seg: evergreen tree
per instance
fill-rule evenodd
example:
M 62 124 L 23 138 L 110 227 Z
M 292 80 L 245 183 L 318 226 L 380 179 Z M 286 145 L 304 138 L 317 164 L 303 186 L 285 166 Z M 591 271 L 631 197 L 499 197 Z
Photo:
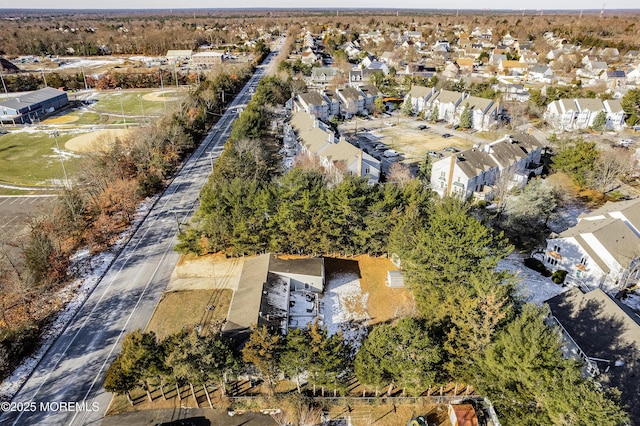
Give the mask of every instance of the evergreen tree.
M 601 132 L 605 128 L 606 122 L 606 112 L 603 110 L 598 112 L 598 113 L 594 119 L 592 126 L 593 130 Z
M 156 377 L 163 372 L 164 366 L 164 357 L 154 332 L 144 333 L 138 330 L 126 334 L 122 343 L 122 351 L 120 355 L 120 364 L 124 373 L 134 378 L 141 386 L 145 391 L 150 402 L 152 401 L 151 395 L 148 382 L 150 378 Z
M 499 414 L 506 424 L 530 424 L 621 425 L 627 420 L 626 415 L 609 394 L 601 393 L 590 380 L 582 378 L 580 362 L 564 359 L 560 348 L 561 342 L 557 333 L 549 328 L 543 321 L 547 313 L 541 308 L 526 304 L 521 314 L 497 336 L 495 341 L 476 357 L 476 380 L 474 384 L 481 394 L 487 395 L 491 399 Z M 585 400 L 591 404 L 587 408 Z
M 584 187 L 587 182 L 588 175 L 594 170 L 595 164 L 600 154 L 595 142 L 589 142 L 582 139 L 566 142 L 557 151 L 552 161 L 552 168 L 558 171 L 562 171 L 568 174 L 577 185 Z
M 280 367 L 287 377 L 295 380 L 298 393 L 301 393 L 300 376 L 306 372 L 309 364 L 311 355 L 310 348 L 310 337 L 307 329 L 291 329 L 285 338 L 284 348 L 279 359 Z
M 429 119 L 430 121 L 435 123 L 439 118 L 439 109 L 438 105 L 435 105 L 431 110 L 431 112 L 429 116 Z
M 472 127 L 472 113 L 468 103 L 467 103 L 464 108 L 461 114 L 459 123 L 460 127 L 464 129 L 468 129 Z
M 270 393 L 273 393 L 277 378 L 280 372 L 280 367 L 279 358 L 282 352 L 282 339 L 279 335 L 271 333 L 266 326 L 258 327 L 253 325 L 250 337 L 242 350 L 242 357 L 244 362 L 253 364 L 266 383 Z
M 121 355 L 118 355 L 108 369 L 105 376 L 104 385 L 105 390 L 121 395 L 126 395 L 127 399 L 131 405 L 134 405 L 129 392 L 137 386 L 136 379 L 133 375 L 123 370 L 121 361 L 122 361 Z

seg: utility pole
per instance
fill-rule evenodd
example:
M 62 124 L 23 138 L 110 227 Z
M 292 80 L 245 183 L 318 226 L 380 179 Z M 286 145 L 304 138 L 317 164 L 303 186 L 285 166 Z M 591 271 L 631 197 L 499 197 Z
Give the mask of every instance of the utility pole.
M 115 91 L 119 91 L 120 96 L 120 100 L 122 117 L 124 123 L 125 129 L 127 128 L 127 124 L 126 119 L 124 112 L 122 97 L 123 92 L 121 87 L 116 87 Z
M 64 163 L 62 154 L 59 147 L 58 138 L 57 139 L 58 134 L 57 130 L 55 130 L 49 135 L 54 137 L 56 145 L 56 148 L 58 152 L 58 155 L 60 159 L 63 171 L 65 182 L 65 186 L 67 189 L 71 189 L 71 186 L 69 181 Z
M 44 70 L 41 71 L 43 79 L 45 86 L 45 87 L 49 87 L 48 86 L 46 78 L 44 71 Z
M 81 71 L 83 76 L 83 80 L 85 88 L 85 90 L 88 90 L 88 86 L 86 78 L 86 75 L 82 66 L 81 67 Z

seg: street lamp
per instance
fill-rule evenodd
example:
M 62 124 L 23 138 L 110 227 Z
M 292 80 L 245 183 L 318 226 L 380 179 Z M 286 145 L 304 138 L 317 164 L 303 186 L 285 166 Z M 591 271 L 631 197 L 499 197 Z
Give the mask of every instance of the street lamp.
M 142 100 L 142 96 L 143 95 L 139 94 L 138 95 L 140 102 L 141 109 L 143 121 L 145 120 L 145 114 Z
M 124 123 L 125 129 L 127 128 L 127 124 L 124 112 L 122 97 L 122 88 L 120 87 L 116 87 L 115 90 L 119 92 L 120 96 L 120 100 L 122 117 Z
M 71 189 L 71 186 L 69 181 L 64 163 L 63 158 L 59 145 L 57 135 L 58 137 L 58 133 L 55 129 L 51 134 L 50 132 L 50 137 L 54 137 L 56 145 L 56 147 L 61 163 L 65 181 L 65 186 L 67 189 Z

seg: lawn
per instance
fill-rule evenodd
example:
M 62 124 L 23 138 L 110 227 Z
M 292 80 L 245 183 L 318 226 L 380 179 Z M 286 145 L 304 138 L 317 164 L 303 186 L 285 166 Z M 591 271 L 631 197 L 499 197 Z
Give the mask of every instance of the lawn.
M 179 332 L 186 327 L 190 328 L 200 326 L 203 335 L 218 331 L 228 312 L 232 294 L 231 290 L 201 290 L 175 291 L 164 293 L 147 327 L 147 331 L 154 331 L 160 340 L 168 336 Z
M 90 106 L 100 113 L 122 115 L 123 111 L 129 122 L 140 120 L 142 117 L 160 115 L 164 114 L 165 110 L 174 106 L 179 101 L 175 98 L 180 98 L 186 96 L 186 92 L 173 90 L 159 93 L 157 96 L 146 96 L 155 92 L 148 91 L 128 90 L 122 91 L 110 91 L 97 93 L 92 99 L 98 100 Z
M 29 186 L 45 186 L 62 183 L 64 175 L 60 159 L 56 149 L 56 139 L 50 136 L 46 131 L 14 131 L 8 134 L 0 136 L 0 182 L 10 184 Z M 63 150 L 64 143 L 74 135 L 59 134 L 58 141 L 60 146 L 65 169 L 70 179 L 79 171 L 82 163 L 82 156 Z

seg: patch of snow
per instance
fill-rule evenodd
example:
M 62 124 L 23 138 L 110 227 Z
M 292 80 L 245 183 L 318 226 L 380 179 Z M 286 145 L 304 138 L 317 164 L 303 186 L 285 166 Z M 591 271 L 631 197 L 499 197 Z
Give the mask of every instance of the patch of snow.
M 521 279 L 521 283 L 518 286 L 518 294 L 526 301 L 538 305 L 542 305 L 544 301 L 561 293 L 567 290 L 569 287 L 564 287 L 553 282 L 550 277 L 545 277 L 541 274 L 525 266 L 523 262 L 524 258 L 516 254 L 512 254 L 498 263 L 497 271 L 507 270 L 511 272 Z
M 345 341 L 349 342 L 352 347 L 357 347 L 366 335 L 366 328 L 369 317 L 366 308 L 368 293 L 363 294 L 357 274 L 351 273 L 343 273 L 335 276 L 328 281 L 322 300 L 325 306 L 324 317 L 324 322 L 330 335 L 341 332 Z
M 631 292 L 627 294 L 625 298 L 620 301 L 633 310 L 640 315 L 640 294 L 638 294 L 639 290 L 634 291 L 636 292 Z
M 146 216 L 155 202 L 155 199 L 148 199 L 139 206 L 134 221 L 127 231 L 123 232 L 117 241 L 108 251 L 92 256 L 87 249 L 81 249 L 71 257 L 71 271 L 78 272 L 78 278 L 66 287 L 58 291 L 54 298 L 67 304 L 59 313 L 43 333 L 40 343 L 40 347 L 30 357 L 26 358 L 0 386 L 0 401 L 10 401 L 31 374 L 51 346 L 64 330 L 68 324 L 87 299 L 117 256 L 117 255 Z
M 547 223 L 550 230 L 556 233 L 560 233 L 571 227 L 575 226 L 578 222 L 578 216 L 583 213 L 587 212 L 589 210 L 585 205 L 578 203 L 568 203 L 558 209 L 558 210 Z

